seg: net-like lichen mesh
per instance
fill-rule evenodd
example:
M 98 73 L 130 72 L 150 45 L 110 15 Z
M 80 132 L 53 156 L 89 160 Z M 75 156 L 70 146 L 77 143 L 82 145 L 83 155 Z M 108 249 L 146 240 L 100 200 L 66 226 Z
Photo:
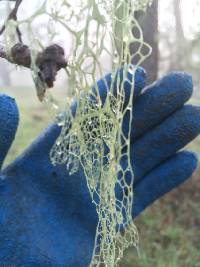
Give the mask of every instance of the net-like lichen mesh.
M 46 43 L 52 43 L 56 35 L 53 24 L 60 24 L 71 36 L 73 41 L 66 71 L 68 78 L 68 89 L 71 96 L 76 98 L 76 111 L 72 112 L 69 107 L 71 101 L 67 101 L 68 112 L 59 117 L 59 123 L 62 127 L 61 133 L 51 151 L 51 159 L 54 164 L 66 164 L 67 168 L 71 174 L 75 173 L 81 165 L 84 171 L 92 201 L 96 207 L 99 219 L 97 227 L 93 254 L 90 266 L 105 266 L 112 267 L 116 266 L 123 255 L 125 249 L 133 245 L 137 247 L 138 241 L 138 235 L 132 219 L 133 191 L 134 172 L 130 159 L 130 139 L 132 116 L 132 110 L 135 82 L 135 74 L 137 67 L 150 53 L 150 47 L 144 42 L 141 29 L 134 16 L 134 12 L 145 8 L 150 1 L 146 0 L 78 0 L 74 1 L 64 0 L 46 0 L 36 12 L 26 19 L 20 22 L 9 22 L 7 26 L 7 47 L 11 45 L 10 39 L 13 26 L 26 24 L 29 34 L 29 41 L 32 51 L 32 71 L 39 95 L 43 93 L 45 85 L 40 82 L 37 76 L 38 70 L 34 63 L 35 51 L 44 47 Z M 38 39 L 31 26 L 32 22 L 39 16 L 44 15 L 50 18 L 51 29 L 44 43 Z M 106 55 L 112 59 L 111 80 L 105 77 L 104 69 L 100 59 Z M 103 78 L 102 83 L 105 90 L 103 95 L 96 80 L 97 74 Z M 122 127 L 125 114 L 128 119 L 128 132 L 124 132 Z M 130 54 L 130 46 L 133 43 L 137 44 L 137 50 Z M 129 93 L 125 94 L 125 83 L 129 84 Z M 134 66 L 132 65 L 133 59 L 138 63 Z

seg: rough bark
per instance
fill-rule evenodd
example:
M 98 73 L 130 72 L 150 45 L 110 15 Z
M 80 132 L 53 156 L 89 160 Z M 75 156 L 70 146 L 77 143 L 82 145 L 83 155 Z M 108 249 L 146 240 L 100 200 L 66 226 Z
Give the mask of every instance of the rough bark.
M 148 8 L 146 13 L 142 12 L 137 12 L 135 15 L 139 21 L 140 24 L 142 28 L 144 37 L 144 41 L 151 45 L 152 49 L 152 53 L 150 57 L 141 65 L 146 69 L 148 78 L 147 79 L 147 83 L 153 82 L 153 81 L 157 79 L 158 69 L 159 50 L 158 49 L 158 0 L 154 0 L 151 6 Z

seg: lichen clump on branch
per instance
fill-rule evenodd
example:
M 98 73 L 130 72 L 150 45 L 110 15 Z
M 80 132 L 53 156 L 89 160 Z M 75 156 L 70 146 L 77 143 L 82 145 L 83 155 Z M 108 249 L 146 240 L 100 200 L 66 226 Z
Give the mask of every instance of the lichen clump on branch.
M 76 172 L 79 167 L 83 168 L 92 201 L 96 207 L 99 220 L 97 225 L 95 241 L 92 259 L 90 265 L 92 267 L 98 267 L 102 266 L 115 267 L 123 255 L 125 249 L 133 245 L 137 247 L 138 241 L 137 230 L 132 220 L 133 190 L 134 173 L 130 160 L 130 133 L 132 117 L 132 107 L 135 83 L 134 78 L 137 67 L 151 53 L 151 48 L 144 42 L 141 28 L 134 16 L 135 11 L 145 9 L 150 1 L 146 0 L 78 0 L 74 1 L 64 0 L 45 0 L 41 7 L 27 19 L 13 23 L 8 23 L 6 32 L 8 48 L 11 44 L 11 38 L 9 37 L 13 27 L 20 27 L 25 24 L 28 29 L 32 62 L 31 67 L 34 79 L 39 91 L 44 85 L 38 75 L 37 56 L 35 51 L 45 48 L 46 44 L 50 45 L 54 43 L 55 38 L 58 34 L 55 30 L 50 30 L 47 40 L 43 43 L 32 29 L 31 24 L 40 16 L 45 15 L 49 18 L 51 29 L 54 29 L 54 25 L 60 24 L 71 37 L 72 43 L 71 51 L 67 60 L 66 73 L 68 77 L 68 90 L 71 96 L 76 99 L 76 110 L 72 112 L 70 108 L 70 99 L 66 100 L 67 111 L 64 116 L 59 116 L 59 123 L 62 127 L 61 133 L 53 147 L 50 155 L 53 164 L 65 164 L 71 174 Z M 106 94 L 102 97 L 97 81 L 97 76 L 105 77 L 105 71 L 101 59 L 106 56 L 112 62 L 110 79 L 103 78 L 104 87 Z M 128 134 L 123 132 L 122 126 L 124 114 L 128 115 Z M 132 42 L 136 44 L 137 50 L 130 54 L 130 46 Z M 129 96 L 125 94 L 124 87 L 125 83 L 129 83 Z M 131 63 L 137 59 L 137 63 L 134 67 Z M 121 166 L 122 159 L 126 164 Z

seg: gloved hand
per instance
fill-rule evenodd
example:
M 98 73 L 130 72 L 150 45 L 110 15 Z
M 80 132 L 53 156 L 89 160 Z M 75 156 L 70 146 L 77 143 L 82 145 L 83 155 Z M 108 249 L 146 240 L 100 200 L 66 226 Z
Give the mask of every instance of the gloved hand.
M 48 127 L 30 146 L 26 151 L 0 173 L 1 178 L 0 183 L 0 266 L 9 267 L 50 267 L 84 267 L 88 266 L 92 256 L 97 220 L 95 208 L 91 201 L 82 169 L 70 177 L 65 166 L 52 166 L 49 157 L 50 150 L 60 132 L 60 127 L 54 124 Z M 175 73 L 168 75 L 142 91 L 144 86 L 145 74 L 140 68 L 136 76 L 136 94 L 133 112 L 133 130 L 131 136 L 132 149 L 131 158 L 135 173 L 133 217 L 139 215 L 147 206 L 151 205 L 154 201 L 182 183 L 189 178 L 197 166 L 197 158 L 193 153 L 184 151 L 177 152 L 196 137 L 200 131 L 200 107 L 183 104 L 191 97 L 193 84 L 191 77 L 183 73 Z M 18 112 L 14 100 L 7 96 L 0 94 L 0 167 L 14 138 L 18 123 Z M 99 81 L 98 85 L 102 97 L 106 97 L 103 81 Z M 109 83 L 109 74 L 106 78 Z

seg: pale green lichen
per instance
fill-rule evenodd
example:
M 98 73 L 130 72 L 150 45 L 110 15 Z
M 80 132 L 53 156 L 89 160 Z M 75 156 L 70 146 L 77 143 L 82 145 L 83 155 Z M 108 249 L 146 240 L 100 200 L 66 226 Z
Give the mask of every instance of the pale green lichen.
M 60 23 L 71 36 L 73 44 L 69 58 L 69 63 L 66 71 L 69 81 L 70 96 L 75 97 L 77 101 L 76 114 L 71 114 L 69 107 L 71 101 L 67 101 L 68 111 L 65 116 L 61 116 L 59 122 L 62 127 L 62 132 L 51 150 L 51 159 L 54 164 L 66 164 L 67 168 L 71 174 L 76 172 L 81 165 L 83 168 L 91 198 L 96 208 L 99 219 L 97 227 L 93 255 L 90 267 L 98 267 L 102 266 L 115 267 L 123 255 L 125 249 L 133 245 L 137 248 L 138 242 L 138 233 L 132 219 L 133 191 L 134 172 L 130 160 L 130 135 L 132 116 L 132 103 L 134 91 L 134 80 L 126 80 L 129 72 L 134 76 L 137 67 L 151 52 L 150 47 L 144 42 L 141 28 L 134 16 L 134 11 L 146 8 L 150 0 L 78 0 L 74 1 L 64 0 L 46 0 L 38 11 L 29 18 L 17 23 L 27 25 L 28 29 L 33 58 L 34 60 L 34 51 L 46 45 L 40 41 L 32 30 L 31 23 L 42 14 L 47 14 L 52 24 Z M 110 86 L 104 79 L 107 96 L 103 104 L 96 81 L 98 75 L 103 77 L 105 73 L 100 59 L 103 55 L 112 58 L 111 74 L 113 79 Z M 129 111 L 129 131 L 126 136 L 122 130 L 123 117 Z M 131 89 L 129 98 L 125 106 L 124 83 L 129 81 Z M 33 64 L 32 69 L 39 94 L 43 85 L 38 85 L 37 78 L 37 70 Z M 46 42 L 52 43 L 56 35 L 56 31 L 50 32 Z M 130 43 L 137 43 L 137 51 L 130 55 Z M 137 57 L 137 65 L 133 66 L 130 62 Z M 122 167 L 119 162 L 123 159 L 126 164 Z M 133 34 L 132 28 L 137 29 L 137 36 Z M 119 71 L 123 66 L 123 74 L 120 78 Z M 120 196 L 116 194 L 116 188 L 122 192 Z M 116 86 L 117 92 L 113 93 Z M 108 39 L 111 46 L 108 46 Z M 9 36 L 9 26 L 7 32 Z

